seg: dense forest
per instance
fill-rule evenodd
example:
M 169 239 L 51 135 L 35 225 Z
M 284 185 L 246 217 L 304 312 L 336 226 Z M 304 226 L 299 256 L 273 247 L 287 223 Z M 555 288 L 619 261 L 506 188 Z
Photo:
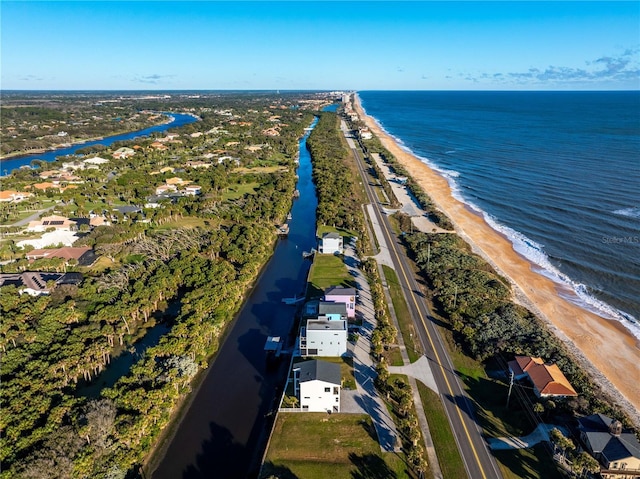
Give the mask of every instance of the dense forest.
M 362 198 L 357 194 L 356 181 L 357 177 L 353 167 L 353 162 L 349 160 L 348 151 L 345 146 L 341 131 L 338 126 L 339 118 L 334 112 L 322 112 L 318 122 L 307 142 L 313 165 L 313 179 L 318 197 L 317 220 L 318 225 L 326 225 L 363 234 L 364 226 L 361 208 Z
M 117 145 L 99 154 L 110 159 L 109 168 L 74 171 L 81 180 L 74 189 L 40 191 L 23 206 L 37 210 L 52 203 L 54 212 L 82 218 L 97 213 L 111 217 L 113 223 L 84 232 L 74 246 L 90 245 L 101 258 L 92 268 L 69 264 L 64 268 L 84 273 L 82 284 L 58 286 L 50 295 L 31 297 L 10 286 L 0 287 L 2 375 L 0 460 L 3 468 L 0 477 L 43 478 L 103 477 L 122 478 L 135 474 L 164 428 L 218 348 L 218 342 L 272 252 L 276 239 L 275 226 L 283 221 L 293 202 L 297 141 L 312 119 L 317 102 L 310 93 L 307 98 L 242 98 L 239 103 L 225 97 L 223 108 L 210 98 L 192 106 L 202 120 L 175 132 L 180 139 L 161 151 L 150 146 L 158 138 L 138 139 L 125 145 L 139 147 L 132 158 L 111 159 L 110 151 L 123 145 Z M 84 394 L 84 387 L 95 382 L 118 354 L 128 349 L 161 321 L 169 329 L 113 386 L 102 388 L 97 396 Z M 201 195 L 175 197 L 154 208 L 143 206 L 157 186 L 175 175 L 202 188 Z M 15 242 L 23 235 L 13 227 L 4 242 L 12 262 L 4 265 L 4 271 L 60 269 L 60 263 L 46 260 L 27 261 Z M 3 186 L 21 190 L 39 180 L 39 170 L 21 170 L 5 180 Z M 117 205 L 142 205 L 135 214 L 113 211 Z M 208 161 L 207 168 L 189 166 L 189 160 Z M 268 135 L 264 131 L 275 126 L 278 135 Z M 62 159 L 46 167 L 60 168 Z

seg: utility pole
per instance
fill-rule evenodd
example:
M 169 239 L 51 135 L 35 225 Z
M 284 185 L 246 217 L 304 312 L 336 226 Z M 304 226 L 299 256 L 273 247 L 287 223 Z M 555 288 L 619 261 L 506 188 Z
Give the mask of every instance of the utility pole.
M 510 372 L 510 381 L 508 395 L 506 407 L 507 406 L 508 409 L 511 393 L 514 380 L 514 373 L 511 369 Z
M 430 243 L 428 243 L 428 256 L 427 267 L 427 271 L 429 270 L 430 260 Z

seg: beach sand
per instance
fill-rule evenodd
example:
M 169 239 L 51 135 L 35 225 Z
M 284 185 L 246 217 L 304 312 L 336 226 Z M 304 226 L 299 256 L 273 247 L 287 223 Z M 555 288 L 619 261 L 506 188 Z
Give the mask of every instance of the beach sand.
M 574 294 L 570 291 L 559 291 L 559 286 L 548 278 L 534 271 L 532 263 L 516 252 L 507 238 L 490 227 L 480 215 L 453 197 L 446 179 L 416 157 L 404 150 L 369 117 L 362 110 L 359 98 L 355 95 L 354 107 L 363 121 L 429 195 L 438 208 L 450 218 L 458 234 L 471 245 L 472 249 L 490 263 L 502 275 L 508 278 L 513 285 L 515 300 L 529 309 L 549 324 L 551 330 L 563 341 L 579 363 L 606 392 L 625 410 L 637 427 L 640 427 L 640 345 L 637 339 L 617 321 L 608 320 L 586 310 L 560 296 Z

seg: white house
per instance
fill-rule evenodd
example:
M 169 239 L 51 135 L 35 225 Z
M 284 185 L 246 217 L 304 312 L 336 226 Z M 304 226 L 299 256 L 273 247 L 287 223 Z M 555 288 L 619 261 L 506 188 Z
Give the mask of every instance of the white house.
M 293 364 L 294 386 L 294 390 L 300 401 L 300 406 L 303 411 L 314 412 L 340 412 L 340 398 L 341 382 L 340 365 L 319 360 L 312 360 Z
M 173 184 L 164 184 L 159 186 L 157 186 L 155 191 L 156 195 L 162 195 L 166 194 L 170 192 L 175 192 L 177 191 L 177 187 Z
M 335 232 L 329 232 L 331 233 L 326 233 L 322 236 L 319 247 L 319 252 L 323 254 L 343 254 L 343 240 L 342 236 Z
M 184 192 L 185 195 L 193 196 L 200 195 L 201 193 L 201 187 L 197 185 L 190 185 L 185 187 Z
M 110 160 L 99 157 L 92 157 L 94 158 L 89 158 L 82 161 L 86 163 L 94 165 L 100 165 L 105 164 L 109 162 L 109 161 Z
M 311 356 L 340 357 L 347 353 L 347 320 L 330 320 L 329 318 L 323 317 L 324 318 L 311 319 L 307 320 L 306 326 L 302 327 L 300 331 L 299 344 L 301 356 Z

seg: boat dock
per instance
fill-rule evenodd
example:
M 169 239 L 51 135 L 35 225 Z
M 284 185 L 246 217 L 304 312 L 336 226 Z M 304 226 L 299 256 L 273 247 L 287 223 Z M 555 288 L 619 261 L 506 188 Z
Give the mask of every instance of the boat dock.
M 287 224 L 283 224 L 277 228 L 277 234 L 280 236 L 288 236 L 289 232 L 289 225 Z

